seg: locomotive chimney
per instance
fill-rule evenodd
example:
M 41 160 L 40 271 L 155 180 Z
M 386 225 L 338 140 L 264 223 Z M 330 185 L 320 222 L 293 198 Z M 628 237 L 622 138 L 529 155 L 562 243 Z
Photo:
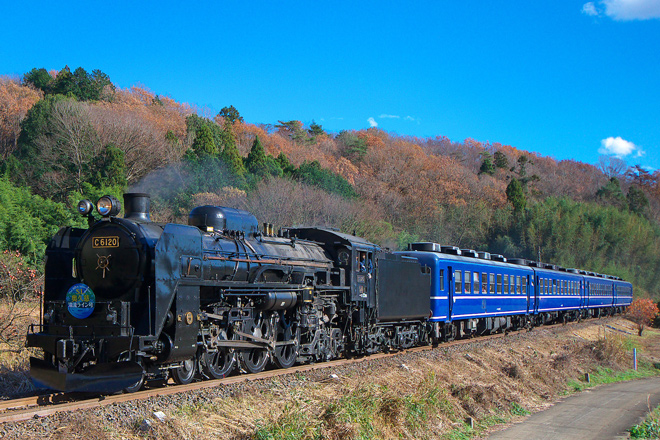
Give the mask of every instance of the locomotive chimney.
M 150 207 L 150 195 L 143 193 L 126 193 L 123 195 L 124 199 L 124 204 L 125 214 L 124 218 L 135 221 L 150 222 L 150 217 L 149 211 Z

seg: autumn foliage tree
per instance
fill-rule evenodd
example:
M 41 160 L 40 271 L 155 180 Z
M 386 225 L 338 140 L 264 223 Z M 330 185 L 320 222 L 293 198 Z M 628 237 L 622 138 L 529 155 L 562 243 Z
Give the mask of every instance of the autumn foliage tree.
M 16 81 L 6 78 L 0 77 L 0 158 L 5 159 L 17 149 L 21 122 L 25 117 L 28 111 L 40 98 L 41 93 L 31 88 L 22 86 Z
M 627 314 L 627 318 L 637 324 L 638 331 L 638 335 L 641 336 L 645 327 L 653 322 L 655 318 L 660 312 L 657 305 L 650 299 L 646 298 L 639 298 L 634 300 L 628 309 Z

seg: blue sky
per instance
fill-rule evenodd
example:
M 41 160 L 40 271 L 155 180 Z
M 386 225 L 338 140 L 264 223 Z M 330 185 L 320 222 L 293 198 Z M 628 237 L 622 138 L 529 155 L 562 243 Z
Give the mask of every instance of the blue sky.
M 660 0 L 532 1 L 519 2 L 465 1 L 390 1 L 334 2 L 255 1 L 246 3 L 217 1 L 175 2 L 162 1 L 122 2 L 30 2 L 30 7 L 2 0 L 0 14 L 5 18 L 0 29 L 0 75 L 20 75 L 34 67 L 101 69 L 121 88 L 140 84 L 159 94 L 208 109 L 212 115 L 225 105 L 234 105 L 249 123 L 275 123 L 279 120 L 315 121 L 331 132 L 373 126 L 403 135 L 446 136 L 457 142 L 469 137 L 482 141 L 497 142 L 555 157 L 595 163 L 600 153 L 618 154 L 630 163 L 660 169 Z

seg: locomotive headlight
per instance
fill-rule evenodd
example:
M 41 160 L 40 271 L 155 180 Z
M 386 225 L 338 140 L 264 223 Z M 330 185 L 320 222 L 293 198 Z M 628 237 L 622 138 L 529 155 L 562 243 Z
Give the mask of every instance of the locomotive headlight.
M 85 199 L 80 201 L 77 206 L 78 211 L 81 215 L 85 216 L 89 215 L 92 211 L 94 206 L 93 205 L 91 201 Z
M 109 195 L 105 195 L 98 200 L 96 204 L 97 210 L 103 217 L 115 216 L 119 213 L 121 209 L 121 205 L 119 201 L 114 197 Z

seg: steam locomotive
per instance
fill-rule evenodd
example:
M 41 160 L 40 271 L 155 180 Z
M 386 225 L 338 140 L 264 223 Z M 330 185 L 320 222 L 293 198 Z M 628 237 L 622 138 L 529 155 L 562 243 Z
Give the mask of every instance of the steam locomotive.
M 77 209 L 89 219 L 89 229 L 63 227 L 53 238 L 46 251 L 45 286 L 40 324 L 30 328 L 26 345 L 43 349 L 43 358 L 31 358 L 31 375 L 36 385 L 57 390 L 103 393 L 139 390 L 146 381 L 172 380 L 183 385 L 199 378 L 222 378 L 236 371 L 255 373 L 265 369 L 400 349 L 461 337 L 625 311 L 632 299 L 632 285 L 616 277 L 524 260 L 507 260 L 502 256 L 428 243 L 413 243 L 405 252 L 389 252 L 365 240 L 330 228 L 283 228 L 276 235 L 272 224 L 259 225 L 254 215 L 241 210 L 212 206 L 195 207 L 189 214 L 187 225 L 150 222 L 148 194 L 124 194 L 125 217 L 119 218 L 120 201 L 104 195 L 95 206 L 102 219 L 95 221 L 92 202 L 83 199 Z
M 222 378 L 237 369 L 255 374 L 272 364 L 283 369 L 298 363 L 317 362 L 353 354 L 369 354 L 386 348 L 398 349 L 428 342 L 430 274 L 414 258 L 387 252 L 362 239 L 327 228 L 286 228 L 275 234 L 273 226 L 265 224 L 262 230 L 253 214 L 235 209 L 211 206 L 196 207 L 190 212 L 187 225 L 150 222 L 148 194 L 132 193 L 124 195 L 125 217 L 119 218 L 120 202 L 106 195 L 95 204 L 101 220 L 93 221 L 91 201 L 81 201 L 77 209 L 91 219 L 89 229 L 61 228 L 46 250 L 45 285 L 42 322 L 28 333 L 27 346 L 43 348 L 43 359 L 31 358 L 31 374 L 35 384 L 62 391 L 109 392 L 138 390 L 145 381 L 171 379 L 180 384 L 190 383 L 195 377 Z

